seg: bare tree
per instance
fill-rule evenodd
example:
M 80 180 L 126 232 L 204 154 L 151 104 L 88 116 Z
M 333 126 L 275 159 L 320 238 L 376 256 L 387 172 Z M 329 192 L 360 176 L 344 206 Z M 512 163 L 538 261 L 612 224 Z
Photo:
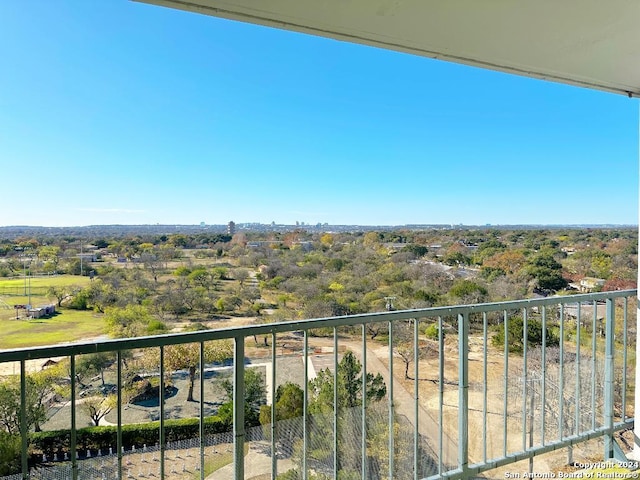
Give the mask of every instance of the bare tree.
M 244 287 L 244 283 L 250 276 L 248 270 L 243 268 L 239 268 L 234 271 L 233 275 L 235 278 L 239 283 L 241 288 Z
M 99 426 L 100 420 L 110 413 L 117 404 L 117 396 L 112 394 L 105 397 L 101 397 L 97 396 L 93 397 L 88 397 L 82 400 L 79 406 L 82 411 L 89 416 L 95 426 Z
M 581 352 L 579 357 L 573 352 L 567 351 L 561 356 L 559 347 L 547 347 L 544 351 L 539 347 L 527 351 L 527 364 L 526 375 L 524 368 L 510 377 L 509 392 L 519 408 L 526 408 L 530 447 L 534 445 L 534 439 L 544 434 L 547 441 L 577 434 L 591 429 L 593 425 L 601 426 L 603 416 L 604 400 L 601 394 L 604 384 L 604 370 L 602 361 L 588 353 Z M 569 446 L 567 452 L 567 464 L 573 464 L 573 447 Z M 544 433 L 542 430 L 544 419 Z
M 420 322 L 416 318 L 408 321 L 395 324 L 393 330 L 393 350 L 394 354 L 400 357 L 404 364 L 404 379 L 410 379 L 409 372 L 410 364 L 415 360 L 415 322 Z M 432 350 L 430 342 L 424 340 L 418 342 L 418 350 L 417 352 L 419 360 L 427 357 Z

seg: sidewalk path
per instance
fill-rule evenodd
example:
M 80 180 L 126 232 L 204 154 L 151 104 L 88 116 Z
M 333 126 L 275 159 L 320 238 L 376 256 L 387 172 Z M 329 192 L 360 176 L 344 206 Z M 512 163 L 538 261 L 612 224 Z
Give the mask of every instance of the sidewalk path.
M 271 456 L 266 453 L 270 447 L 270 442 L 262 441 L 260 442 L 251 442 L 249 451 L 245 458 L 245 479 L 251 479 L 260 475 L 271 473 Z M 206 480 L 234 480 L 234 465 L 231 463 L 209 475 Z M 278 459 L 278 472 L 282 473 L 294 467 L 292 459 Z

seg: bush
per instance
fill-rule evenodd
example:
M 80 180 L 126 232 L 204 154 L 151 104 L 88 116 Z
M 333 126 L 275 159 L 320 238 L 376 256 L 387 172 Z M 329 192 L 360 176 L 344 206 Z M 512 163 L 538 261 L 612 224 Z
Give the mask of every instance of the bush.
M 148 322 L 147 328 L 147 335 L 156 335 L 168 332 L 168 328 L 165 323 L 157 319 L 153 319 Z
M 0 475 L 4 476 L 13 474 L 20 471 L 21 457 L 21 441 L 19 436 L 10 434 L 0 429 Z
M 425 329 L 425 335 L 428 339 L 437 341 L 438 339 L 439 341 L 439 331 L 438 324 L 434 323 L 430 325 Z M 443 338 L 445 337 L 445 333 L 443 330 Z
M 508 322 L 508 334 L 507 342 L 509 346 L 509 352 L 518 353 L 522 353 L 524 346 L 524 322 L 522 317 L 511 317 Z M 542 324 L 538 319 L 528 319 L 527 326 L 527 344 L 529 347 L 542 345 L 543 341 Z M 556 329 L 547 325 L 546 334 L 546 347 L 558 346 L 560 340 Z M 504 346 L 505 342 L 505 338 L 504 325 L 500 325 L 497 332 L 492 339 L 492 344 L 497 347 Z
M 77 451 L 83 451 L 90 450 L 94 452 L 100 451 L 104 453 L 108 452 L 110 447 L 115 451 L 117 443 L 117 431 L 116 426 L 100 426 L 77 429 Z M 122 426 L 122 433 L 123 445 L 128 449 L 135 445 L 137 449 L 147 445 L 155 445 L 159 438 L 159 421 L 141 424 L 128 424 Z M 30 439 L 34 450 L 38 450 L 50 457 L 55 453 L 62 454 L 69 451 L 70 430 L 65 430 L 32 433 Z M 175 420 L 165 420 L 165 437 L 167 442 L 183 440 L 197 437 L 199 433 L 199 418 L 187 418 Z M 204 431 L 205 435 L 227 432 L 231 430 L 232 426 L 227 420 L 216 415 L 204 418 Z
M 89 297 L 90 295 L 87 289 L 82 289 L 73 295 L 72 299 L 67 304 L 68 308 L 78 310 L 88 310 Z

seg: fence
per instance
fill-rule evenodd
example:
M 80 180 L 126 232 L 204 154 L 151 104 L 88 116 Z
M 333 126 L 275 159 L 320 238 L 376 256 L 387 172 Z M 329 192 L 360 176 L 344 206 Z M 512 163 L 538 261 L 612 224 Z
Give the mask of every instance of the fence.
M 164 383 L 167 371 L 165 356 L 172 345 L 196 344 L 200 366 L 206 366 L 205 348 L 210 342 L 233 341 L 233 389 L 232 478 L 295 470 L 302 479 L 321 474 L 336 479 L 339 474 L 362 478 L 470 478 L 520 461 L 531 462 L 540 455 L 565 449 L 580 462 L 580 446 L 594 439 L 602 441 L 600 458 L 614 458 L 615 433 L 632 427 L 631 402 L 633 387 L 626 377 L 634 370 L 635 357 L 628 354 L 636 339 L 629 336 L 635 317 L 635 290 L 474 305 L 454 306 L 319 319 L 158 336 L 0 352 L 0 362 L 19 361 L 21 396 L 26 399 L 27 387 L 25 362 L 30 359 L 68 356 L 71 384 L 69 460 L 61 469 L 68 478 L 100 478 L 90 465 L 101 465 L 107 478 L 131 478 L 131 453 L 123 449 L 124 397 L 123 360 L 128 350 L 151 349 L 159 350 L 159 380 Z M 79 355 L 114 352 L 118 398 L 116 453 L 100 463 L 77 450 L 76 412 L 78 401 L 75 365 Z M 277 387 L 288 375 L 276 360 L 278 350 L 298 339 L 300 350 L 298 376 L 303 398 L 301 415 L 283 430 L 276 421 L 276 408 L 270 409 L 270 424 L 254 430 L 245 427 L 245 370 L 254 336 L 268 336 L 272 360 L 266 364 L 267 398 L 277 399 Z M 159 388 L 159 418 L 156 479 L 182 474 L 173 452 L 177 449 L 166 440 L 164 423 L 166 418 L 164 388 Z M 200 432 L 192 445 L 200 479 L 204 479 L 208 453 L 204 427 L 206 397 L 199 404 Z M 22 478 L 41 478 L 51 467 L 29 470 L 27 414 L 24 400 L 21 405 Z M 359 373 L 346 383 L 338 352 L 347 348 L 360 361 Z M 373 398 L 370 380 L 379 373 L 383 380 L 384 396 Z M 195 380 L 200 392 L 205 392 L 205 374 Z M 326 372 L 320 374 L 315 365 L 328 359 Z M 246 454 L 245 445 L 255 447 L 262 444 L 260 452 Z M 148 472 L 136 470 L 135 475 L 142 478 Z M 376 341 L 367 338 L 375 328 Z M 321 376 L 328 382 L 318 385 L 317 377 Z M 321 351 L 330 352 L 323 357 L 314 353 Z M 319 403 L 321 393 L 327 401 Z

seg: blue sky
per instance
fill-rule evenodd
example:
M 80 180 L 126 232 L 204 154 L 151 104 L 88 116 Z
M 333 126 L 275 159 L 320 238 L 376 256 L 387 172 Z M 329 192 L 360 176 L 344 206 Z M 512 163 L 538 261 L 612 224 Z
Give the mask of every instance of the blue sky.
M 426 223 L 503 224 L 636 224 L 638 220 L 638 102 L 625 97 L 522 78 L 366 47 L 120 0 L 2 0 L 0 12 L 0 225 L 184 224 L 237 222 L 390 225 Z

